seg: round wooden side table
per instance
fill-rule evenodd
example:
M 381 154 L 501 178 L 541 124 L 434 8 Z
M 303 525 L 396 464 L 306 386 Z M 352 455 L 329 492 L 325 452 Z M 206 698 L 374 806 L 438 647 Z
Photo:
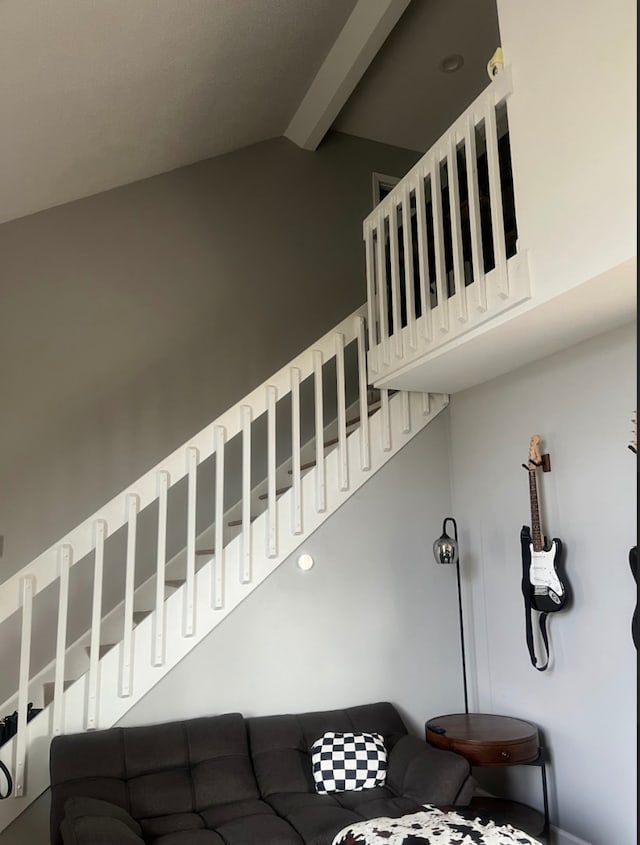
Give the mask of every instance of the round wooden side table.
M 448 714 L 429 719 L 425 724 L 426 741 L 439 748 L 454 751 L 465 757 L 473 767 L 499 767 L 519 765 L 536 765 L 541 769 L 544 815 L 524 804 L 490 797 L 474 797 L 466 810 L 482 818 L 490 819 L 499 824 L 507 823 L 547 842 L 549 834 L 549 820 L 547 786 L 544 749 L 540 745 L 538 730 L 535 725 L 520 719 L 494 714 L 472 713 L 468 714 Z M 456 811 L 465 814 L 465 808 L 455 807 Z

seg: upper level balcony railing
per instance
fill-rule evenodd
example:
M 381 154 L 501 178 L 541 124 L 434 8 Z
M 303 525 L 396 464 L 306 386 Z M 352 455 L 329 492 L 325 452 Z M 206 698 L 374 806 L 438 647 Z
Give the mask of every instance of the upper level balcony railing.
M 531 297 L 526 258 L 519 246 L 509 140 L 507 101 L 511 91 L 511 76 L 509 68 L 502 71 L 364 221 L 369 333 L 369 379 L 376 385 L 389 384 L 388 378 L 399 375 L 455 339 Z

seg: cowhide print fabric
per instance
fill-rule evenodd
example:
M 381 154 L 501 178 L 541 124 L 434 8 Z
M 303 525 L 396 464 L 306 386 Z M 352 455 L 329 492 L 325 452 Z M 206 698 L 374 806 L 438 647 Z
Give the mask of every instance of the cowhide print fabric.
M 343 829 L 334 839 L 332 845 L 540 845 L 539 841 L 509 825 L 497 825 L 493 822 L 466 819 L 454 811 L 444 812 L 434 807 L 426 805 L 423 811 L 397 818 L 381 818 L 360 822 Z

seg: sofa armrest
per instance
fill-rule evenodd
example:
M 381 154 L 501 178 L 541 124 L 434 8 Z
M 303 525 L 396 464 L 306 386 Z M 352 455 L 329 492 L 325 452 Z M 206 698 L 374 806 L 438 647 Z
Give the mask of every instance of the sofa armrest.
M 414 736 L 406 735 L 398 741 L 389 754 L 386 783 L 399 796 L 410 798 L 420 804 L 447 805 L 463 805 L 469 802 L 473 793 L 474 782 L 471 776 L 471 767 L 467 760 L 457 753 L 436 748 Z
M 60 830 L 64 845 L 144 845 L 140 825 L 122 808 L 112 803 L 97 799 L 85 797 L 76 797 L 66 800 L 64 807 L 64 816 L 60 826 Z

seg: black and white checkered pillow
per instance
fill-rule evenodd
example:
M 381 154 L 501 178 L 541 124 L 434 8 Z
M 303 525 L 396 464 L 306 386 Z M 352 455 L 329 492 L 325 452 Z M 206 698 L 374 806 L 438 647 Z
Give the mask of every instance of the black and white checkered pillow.
M 317 793 L 325 794 L 335 792 L 356 791 L 385 785 L 387 765 L 387 754 L 382 735 L 374 733 L 343 733 L 327 732 L 311 746 L 313 776 Z

